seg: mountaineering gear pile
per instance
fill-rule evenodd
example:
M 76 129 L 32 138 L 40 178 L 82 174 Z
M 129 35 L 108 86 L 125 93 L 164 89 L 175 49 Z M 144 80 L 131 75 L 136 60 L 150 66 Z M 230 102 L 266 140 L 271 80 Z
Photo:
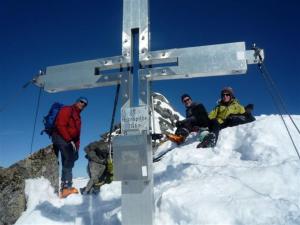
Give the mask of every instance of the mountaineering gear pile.
M 112 175 L 113 173 L 113 163 L 111 159 L 108 159 L 107 162 L 107 172 Z
M 85 188 L 80 189 L 81 194 L 89 194 L 93 193 L 95 194 L 99 192 L 101 186 L 106 183 L 111 183 L 113 179 L 113 166 L 112 161 L 109 157 L 109 143 L 102 141 L 97 141 L 88 145 L 84 150 L 86 152 L 86 156 L 85 156 L 88 160 L 88 171 L 90 178 Z
M 57 102 L 53 103 L 48 113 L 44 118 L 43 120 L 44 128 L 41 132 L 41 136 L 44 132 L 47 133 L 49 137 L 52 136 L 52 132 L 54 131 L 55 127 L 55 121 L 58 114 L 61 109 L 64 105 L 60 103 Z

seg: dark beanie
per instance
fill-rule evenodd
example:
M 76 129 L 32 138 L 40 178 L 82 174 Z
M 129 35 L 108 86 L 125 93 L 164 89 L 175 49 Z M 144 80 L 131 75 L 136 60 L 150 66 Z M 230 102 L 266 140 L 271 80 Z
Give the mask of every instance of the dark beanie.
M 187 97 L 191 99 L 191 98 L 188 94 L 184 94 L 181 96 L 181 100 L 182 102 L 184 98 L 185 99 Z
M 221 92 L 221 96 L 223 93 L 229 93 L 231 96 L 232 97 L 234 98 L 234 92 L 232 88 L 230 87 L 224 87 Z

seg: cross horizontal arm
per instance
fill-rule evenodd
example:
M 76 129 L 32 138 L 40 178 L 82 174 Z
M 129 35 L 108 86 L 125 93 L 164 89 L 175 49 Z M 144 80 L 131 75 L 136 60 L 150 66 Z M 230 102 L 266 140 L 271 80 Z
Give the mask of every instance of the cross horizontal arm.
M 127 59 L 122 56 L 117 56 L 115 57 L 111 57 L 91 60 L 80 62 L 47 67 L 45 73 L 39 76 L 35 80 L 35 84 L 39 86 L 44 88 L 45 91 L 50 92 L 57 92 L 61 91 L 74 90 L 97 87 L 113 85 L 119 83 L 123 73 L 128 74 L 125 72 L 120 72 L 120 68 L 126 68 L 131 66 L 131 63 Z
M 204 46 L 176 49 L 149 52 L 142 60 L 141 63 L 144 66 L 151 65 L 155 68 L 144 69 L 139 73 L 145 76 L 149 80 L 155 80 L 174 79 L 189 78 L 211 76 L 227 75 L 242 74 L 247 72 L 247 64 L 257 63 L 253 50 L 249 51 L 246 51 L 244 42 L 238 42 L 234 43 L 223 44 Z M 176 64 L 167 67 L 163 65 L 165 63 L 171 63 Z M 154 66 L 158 64 L 158 68 Z

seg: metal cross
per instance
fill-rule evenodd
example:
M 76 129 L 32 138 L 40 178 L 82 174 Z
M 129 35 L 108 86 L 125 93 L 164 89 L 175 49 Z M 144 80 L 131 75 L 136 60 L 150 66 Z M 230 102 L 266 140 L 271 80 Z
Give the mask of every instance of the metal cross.
M 150 82 L 155 80 L 178 79 L 239 74 L 247 73 L 247 64 L 259 63 L 254 50 L 246 50 L 244 42 L 165 50 L 155 51 L 150 51 L 149 42 L 150 38 L 149 25 L 149 0 L 123 0 L 123 21 L 122 44 L 122 55 L 68 64 L 47 67 L 45 72 L 35 79 L 35 84 L 43 88 L 48 92 L 55 92 L 98 87 L 121 84 L 122 104 L 121 121 L 122 135 L 113 138 L 114 160 L 114 180 L 122 181 L 122 225 L 153 225 L 154 206 L 152 162 L 152 152 L 150 132 L 151 128 L 150 121 Z M 138 41 L 138 59 L 140 66 L 138 70 L 138 78 L 139 88 L 138 92 L 139 102 L 138 107 L 133 107 L 133 75 L 135 36 Z

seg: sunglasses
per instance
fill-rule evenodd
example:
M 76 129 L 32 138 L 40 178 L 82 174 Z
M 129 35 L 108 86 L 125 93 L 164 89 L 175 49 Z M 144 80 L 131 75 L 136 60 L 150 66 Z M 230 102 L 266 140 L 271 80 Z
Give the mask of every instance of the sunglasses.
M 87 103 L 81 100 L 79 102 L 85 105 L 86 107 L 87 105 Z
M 228 93 L 224 93 L 223 92 L 222 97 L 226 96 L 230 96 L 232 95 Z
M 186 103 L 192 99 L 189 98 L 187 98 L 182 101 L 185 103 Z

